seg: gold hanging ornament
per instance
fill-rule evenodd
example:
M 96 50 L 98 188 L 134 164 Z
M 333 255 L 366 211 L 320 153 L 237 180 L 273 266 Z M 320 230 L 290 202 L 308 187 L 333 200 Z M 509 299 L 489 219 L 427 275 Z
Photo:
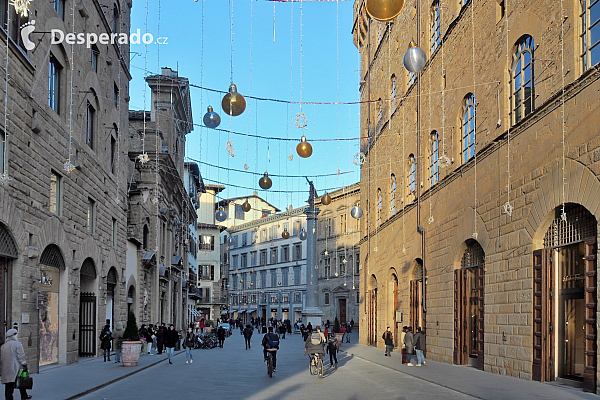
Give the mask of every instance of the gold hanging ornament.
M 298 144 L 296 148 L 297 152 L 298 155 L 303 158 L 307 158 L 311 156 L 312 154 L 312 147 L 310 143 L 308 143 L 306 137 L 302 134 L 301 140 Z
M 282 238 L 285 239 L 289 239 L 290 235 L 290 234 L 286 227 L 282 233 Z
M 237 86 L 232 83 L 229 87 L 229 92 L 223 97 L 222 102 L 222 107 L 225 113 L 231 116 L 237 116 L 241 115 L 244 111 L 246 107 L 246 103 L 245 99 L 242 95 L 237 92 Z
M 404 6 L 405 0 L 366 0 L 366 9 L 368 14 L 373 18 L 378 21 L 383 22 L 387 22 L 393 20 L 402 10 Z
M 259 185 L 261 188 L 266 190 L 271 188 L 272 186 L 272 181 L 270 177 L 269 179 L 268 172 L 265 172 L 263 177 L 259 179 Z
M 324 193 L 326 194 L 322 196 L 321 201 L 323 205 L 327 205 L 331 204 L 332 199 L 331 197 L 328 193 Z
M 249 212 L 251 210 L 251 206 L 247 199 L 246 200 L 242 205 L 241 207 L 244 212 Z

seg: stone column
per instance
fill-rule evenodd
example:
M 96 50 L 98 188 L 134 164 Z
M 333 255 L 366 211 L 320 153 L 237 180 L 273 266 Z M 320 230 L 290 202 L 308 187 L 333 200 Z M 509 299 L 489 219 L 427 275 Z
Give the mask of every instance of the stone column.
M 314 328 L 321 325 L 323 313 L 319 306 L 318 279 L 318 269 L 314 268 L 317 266 L 317 242 L 316 227 L 317 216 L 320 210 L 312 205 L 305 210 L 307 217 L 307 238 L 306 242 L 307 250 L 305 278 L 306 280 L 306 303 L 302 313 L 303 317 L 303 322 L 306 326 L 310 322 Z

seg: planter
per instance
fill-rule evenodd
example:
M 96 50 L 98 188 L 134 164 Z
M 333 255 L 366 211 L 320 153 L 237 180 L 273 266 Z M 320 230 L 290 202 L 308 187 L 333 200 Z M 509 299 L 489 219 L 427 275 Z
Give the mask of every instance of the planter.
M 205 331 L 206 333 L 210 333 L 212 332 L 212 328 L 210 327 L 205 327 Z
M 124 341 L 122 344 L 122 361 L 124 366 L 137 366 L 138 364 L 142 345 L 141 341 Z

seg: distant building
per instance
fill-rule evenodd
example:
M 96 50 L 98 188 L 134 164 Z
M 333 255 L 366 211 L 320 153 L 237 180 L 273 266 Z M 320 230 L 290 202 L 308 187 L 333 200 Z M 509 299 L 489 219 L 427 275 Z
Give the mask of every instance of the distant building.
M 359 285 L 360 277 L 360 266 L 359 243 L 361 237 L 359 221 L 351 217 L 350 210 L 360 200 L 360 184 L 356 183 L 330 193 L 332 200 L 329 205 L 322 204 L 322 197 L 316 199 L 315 206 L 319 208 L 317 236 L 317 258 L 319 262 L 318 288 L 319 296 L 319 305 L 323 313 L 323 321 L 329 320 L 333 323 L 337 315 L 341 323 L 353 321 L 358 324 L 360 297 Z
M 301 318 L 305 300 L 306 284 L 306 242 L 299 239 L 298 234 L 306 225 L 305 207 L 301 207 L 228 228 L 228 232 L 232 240 L 229 244 L 229 294 L 230 316 L 234 318 L 241 317 L 245 323 L 253 317 L 297 320 Z M 286 240 L 281 236 L 285 230 L 291 235 Z
M 200 197 L 200 206 L 198 214 L 198 251 L 197 255 L 198 275 L 197 290 L 195 290 L 192 297 L 196 302 L 196 310 L 195 321 L 199 321 L 202 317 L 206 320 L 216 320 L 226 308 L 226 300 L 223 296 L 222 291 L 221 267 L 220 234 L 224 227 L 216 224 L 215 217 L 215 201 L 217 194 L 224 190 L 225 186 L 217 185 L 205 185 L 205 192 Z
M 198 291 L 198 270 L 197 255 L 199 246 L 198 235 L 198 218 L 189 219 L 188 234 L 186 239 L 188 247 L 188 277 L 187 281 L 188 289 L 188 296 L 190 299 L 187 306 L 187 312 L 188 322 L 192 322 L 199 313 L 196 309 L 195 297 Z M 187 162 L 184 165 L 184 183 L 193 206 L 198 211 L 200 204 L 200 195 L 205 192 L 205 188 L 197 163 Z
M 228 228 L 273 215 L 281 210 L 260 197 L 255 192 L 253 195 L 244 197 L 238 197 L 220 200 L 217 204 L 217 208 L 223 207 L 229 217 L 223 222 L 219 222 L 219 225 L 222 225 Z M 247 212 L 243 212 L 242 205 L 247 201 L 251 206 L 251 210 Z

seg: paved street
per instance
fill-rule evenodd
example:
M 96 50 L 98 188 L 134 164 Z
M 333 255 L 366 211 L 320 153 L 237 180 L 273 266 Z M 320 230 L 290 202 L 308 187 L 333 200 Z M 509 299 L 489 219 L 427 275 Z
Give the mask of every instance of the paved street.
M 138 368 L 127 368 L 97 359 L 84 361 L 71 366 L 51 368 L 35 376 L 34 398 L 47 400 L 72 398 L 93 399 L 132 399 L 164 397 L 178 399 L 190 396 L 197 398 L 241 399 L 309 399 L 326 397 L 333 399 L 473 399 L 559 399 L 563 400 L 600 399 L 598 396 L 573 389 L 481 372 L 472 368 L 455 366 L 431 361 L 423 368 L 410 368 L 401 364 L 400 355 L 396 353 L 390 358 L 384 357 L 382 350 L 356 344 L 357 335 L 353 333 L 352 344 L 343 344 L 337 371 L 327 368 L 327 376 L 322 380 L 308 374 L 307 360 L 303 355 L 303 342 L 298 334 L 282 340 L 278 360 L 278 371 L 272 379 L 267 376 L 259 343 L 262 335 L 253 337 L 254 347 L 245 351 L 243 340 L 238 331 L 226 340 L 224 349 L 194 350 L 194 363 L 186 366 L 184 352 L 176 355 L 174 365 L 169 365 L 164 356 L 142 357 Z

